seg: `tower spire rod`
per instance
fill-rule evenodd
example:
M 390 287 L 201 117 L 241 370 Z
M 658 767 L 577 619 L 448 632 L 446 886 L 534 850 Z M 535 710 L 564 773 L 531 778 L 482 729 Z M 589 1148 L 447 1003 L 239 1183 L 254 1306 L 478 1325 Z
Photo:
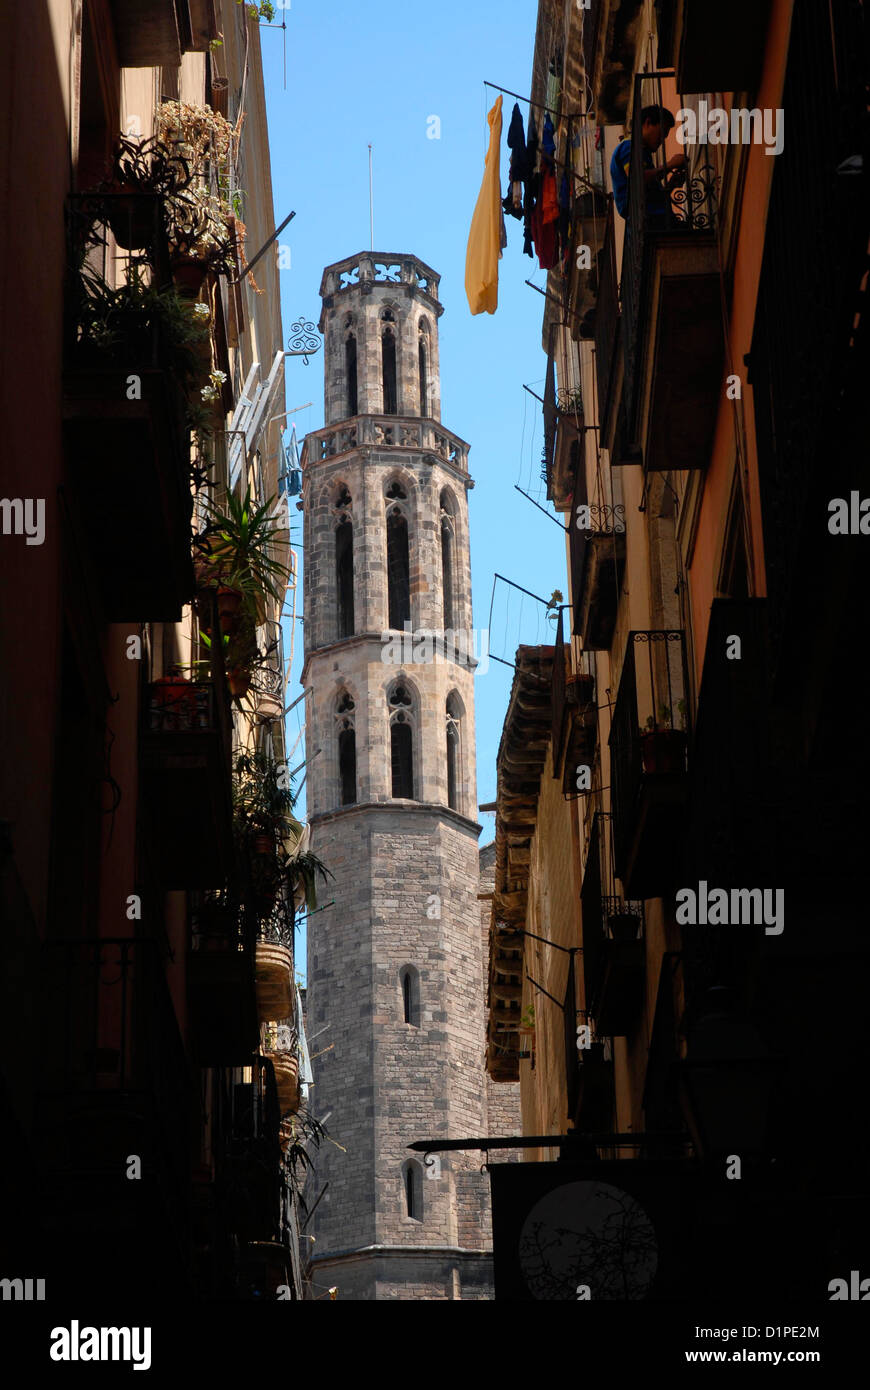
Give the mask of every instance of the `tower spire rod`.
M 369 182 L 370 204 L 370 248 L 373 252 L 374 246 L 373 221 L 373 176 L 372 153 L 372 144 L 368 143 L 369 159 Z

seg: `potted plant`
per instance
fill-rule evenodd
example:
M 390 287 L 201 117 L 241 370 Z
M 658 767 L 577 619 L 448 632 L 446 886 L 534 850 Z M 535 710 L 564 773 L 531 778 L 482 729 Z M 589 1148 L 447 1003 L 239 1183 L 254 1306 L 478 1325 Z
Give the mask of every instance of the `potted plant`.
M 265 620 L 265 597 L 271 597 L 280 609 L 291 570 L 269 553 L 284 528 L 274 513 L 275 497 L 260 506 L 255 502 L 249 487 L 243 499 L 230 492 L 227 496 L 225 506 L 221 507 L 210 501 L 206 506 L 207 526 L 197 545 L 197 550 L 208 555 L 208 564 L 214 576 L 208 583 L 218 582 L 241 593 L 249 615 L 259 623 Z
M 293 898 L 294 906 L 298 909 L 305 905 L 309 912 L 317 908 L 317 879 L 319 875 L 325 883 L 331 874 L 309 847 L 309 830 L 307 826 L 302 827 L 290 817 L 301 833 L 292 848 L 288 849 L 291 839 L 285 832 L 282 842 L 283 857 L 282 870 Z
M 113 155 L 112 178 L 98 190 L 105 195 L 106 218 L 119 248 L 131 250 L 152 246 L 155 240 L 155 233 L 162 224 L 165 208 L 156 208 L 154 199 L 178 194 L 190 184 L 191 172 L 186 160 L 157 138 L 143 139 L 122 135 L 117 141 Z
M 196 692 L 190 679 L 183 675 L 180 665 L 173 665 L 165 675 L 151 682 L 150 724 L 153 729 L 177 731 L 196 728 L 197 704 Z
M 207 319 L 197 313 L 170 288 L 159 289 L 144 282 L 136 266 L 129 267 L 125 284 L 114 288 L 84 265 L 70 286 L 69 310 L 74 336 L 71 342 L 72 354 L 77 365 L 117 369 L 119 361 L 125 371 L 140 366 L 146 368 L 165 367 L 184 389 L 188 389 L 200 370 L 195 351 L 210 331 Z
M 228 635 L 233 635 L 238 631 L 241 621 L 244 596 L 240 590 L 225 584 L 219 584 L 217 588 L 217 603 L 219 620 L 222 632 Z
M 673 728 L 671 710 L 666 704 L 660 707 L 658 722 L 653 714 L 648 717 L 645 730 L 640 733 L 641 751 L 643 771 L 646 775 L 664 775 L 684 772 L 686 765 L 685 701 L 681 699 L 677 707 L 682 726 L 677 729 Z
M 178 101 L 166 101 L 158 109 L 156 119 L 159 137 L 189 165 L 192 177 L 188 185 L 167 199 L 167 228 L 174 277 L 181 293 L 196 296 L 208 271 L 234 277 L 238 267 L 238 242 L 229 187 L 229 168 L 237 132 L 224 117 L 210 107 Z
M 531 1003 L 523 1012 L 517 1031 L 528 1044 L 522 1048 L 518 1054 L 521 1059 L 534 1059 L 536 1040 L 535 1007 Z
M 286 770 L 262 751 L 238 755 L 235 766 L 234 799 L 236 835 L 240 845 L 250 853 L 255 890 L 262 906 L 273 907 L 281 882 L 285 879 L 294 895 L 301 888 L 311 911 L 316 905 L 316 875 L 327 878 L 328 870 L 308 848 L 307 831 L 293 816 L 294 797 L 286 778 Z

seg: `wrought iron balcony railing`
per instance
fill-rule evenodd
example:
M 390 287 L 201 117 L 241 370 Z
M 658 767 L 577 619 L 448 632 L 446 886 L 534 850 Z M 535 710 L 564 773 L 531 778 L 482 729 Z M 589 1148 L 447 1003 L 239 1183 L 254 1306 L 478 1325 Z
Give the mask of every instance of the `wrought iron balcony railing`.
M 232 868 L 231 752 L 232 734 L 227 695 L 214 682 L 194 682 L 178 677 L 165 677 L 144 685 L 142 712 L 141 755 L 144 825 L 157 851 L 163 882 L 167 888 L 205 889 L 224 882 Z

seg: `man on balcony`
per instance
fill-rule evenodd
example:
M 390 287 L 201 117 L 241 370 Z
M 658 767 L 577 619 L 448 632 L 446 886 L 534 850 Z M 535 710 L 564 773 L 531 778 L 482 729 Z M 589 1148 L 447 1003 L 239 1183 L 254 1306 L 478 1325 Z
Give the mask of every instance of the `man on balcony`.
M 683 181 L 686 162 L 685 155 L 680 151 L 659 167 L 654 164 L 653 155 L 661 146 L 675 123 L 674 115 L 666 108 L 652 104 L 641 110 L 641 136 L 643 147 L 642 158 L 647 225 L 654 229 L 664 230 L 674 222 L 669 195 L 670 189 Z M 621 216 L 627 220 L 629 213 L 629 180 L 631 161 L 631 138 L 626 138 L 619 143 L 613 153 L 610 168 L 615 205 Z

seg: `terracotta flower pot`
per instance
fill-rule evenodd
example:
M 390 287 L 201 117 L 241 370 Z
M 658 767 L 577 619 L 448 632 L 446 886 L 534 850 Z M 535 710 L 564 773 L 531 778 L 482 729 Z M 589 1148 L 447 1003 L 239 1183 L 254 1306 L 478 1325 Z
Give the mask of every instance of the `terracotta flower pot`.
M 183 675 L 160 677 L 152 683 L 151 728 L 174 730 L 195 727 L 197 707 L 196 693 L 190 681 Z
M 245 695 L 250 688 L 252 675 L 250 667 L 235 666 L 228 669 L 227 678 L 231 695 L 239 697 Z
M 232 635 L 238 630 L 240 620 L 243 597 L 242 592 L 227 586 L 219 586 L 217 592 L 217 599 L 219 619 L 222 633 Z

